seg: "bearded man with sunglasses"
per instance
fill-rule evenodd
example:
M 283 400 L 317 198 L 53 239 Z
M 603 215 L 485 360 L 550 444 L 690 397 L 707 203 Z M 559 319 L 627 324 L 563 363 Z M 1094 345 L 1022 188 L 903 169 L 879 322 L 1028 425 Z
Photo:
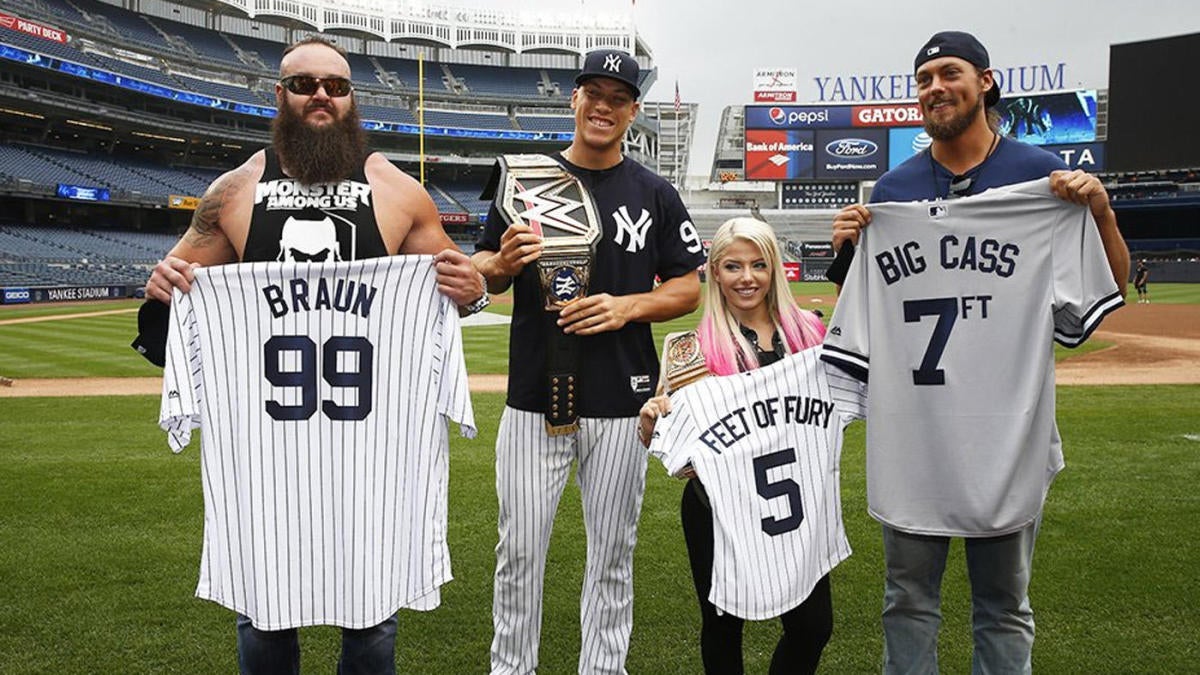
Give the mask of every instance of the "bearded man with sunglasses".
M 1071 347 L 1082 341 L 1105 313 L 1120 306 L 1130 258 L 1104 187 L 1096 176 L 1068 168 L 1055 154 L 1001 136 L 993 107 L 1001 98 L 986 49 L 969 33 L 948 31 L 935 34 L 918 52 L 914 64 L 918 100 L 932 145 L 882 176 L 873 189 L 870 208 L 857 204 L 842 209 L 835 218 L 833 240 L 838 255 L 827 276 L 839 286 L 850 277 L 831 322 L 823 358 L 869 379 L 867 461 L 869 510 L 882 523 L 886 576 L 883 616 L 885 673 L 936 673 L 941 586 L 950 537 L 963 537 L 971 589 L 975 673 L 1030 673 L 1035 628 L 1028 593 L 1034 546 L 1046 490 L 1063 463 L 1054 414 L 1050 336 Z M 1088 208 L 1068 209 L 1044 192 L 1045 185 L 1005 187 L 1047 178 L 1053 196 Z M 849 263 L 861 234 L 866 248 L 852 269 Z M 997 192 L 956 203 L 955 198 L 982 193 L 1000 187 Z M 874 209 L 877 222 L 866 234 Z
M 345 261 L 402 254 L 433 254 L 439 290 L 460 307 L 460 313 L 481 309 L 487 298 L 482 277 L 443 231 L 435 204 L 422 186 L 378 153 L 368 153 L 354 98 L 349 64 L 341 48 L 315 35 L 293 44 L 284 51 L 276 90 L 277 114 L 272 123 L 272 145 L 214 181 L 203 196 L 186 233 L 165 258 L 156 265 L 146 287 L 146 297 L 170 304 L 173 287 L 188 293 L 197 266 L 260 261 Z M 300 652 L 296 629 L 272 631 L 256 629 L 248 616 L 237 617 L 238 663 L 242 673 L 298 673 Z M 344 629 L 338 673 L 395 673 L 396 619 L 394 615 L 382 623 L 359 630 Z

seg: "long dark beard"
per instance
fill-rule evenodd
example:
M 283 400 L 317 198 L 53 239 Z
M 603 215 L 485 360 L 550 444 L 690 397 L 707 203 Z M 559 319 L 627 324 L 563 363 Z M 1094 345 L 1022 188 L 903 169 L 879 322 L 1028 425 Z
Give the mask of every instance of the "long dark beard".
M 361 167 L 366 155 L 366 138 L 355 103 L 351 100 L 351 105 L 344 116 L 332 124 L 316 128 L 304 122 L 303 113 L 297 113 L 288 105 L 281 106 L 271 125 L 273 147 L 290 176 L 305 185 L 336 182 L 349 178 Z
M 957 115 L 944 122 L 935 122 L 927 115 L 925 116 L 924 127 L 927 134 L 935 140 L 946 141 L 956 138 L 968 129 L 984 106 L 984 94 L 981 93 L 972 109 L 962 115 Z

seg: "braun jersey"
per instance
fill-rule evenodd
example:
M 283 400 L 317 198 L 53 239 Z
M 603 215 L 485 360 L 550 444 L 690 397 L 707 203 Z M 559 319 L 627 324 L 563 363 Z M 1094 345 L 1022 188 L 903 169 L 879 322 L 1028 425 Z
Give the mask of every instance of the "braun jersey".
M 763 619 L 778 616 L 803 603 L 819 580 L 851 553 L 842 522 L 839 482 L 839 466 L 844 426 L 865 414 L 861 383 L 820 362 L 818 346 L 785 357 L 771 366 L 725 377 L 709 376 L 672 394 L 672 413 L 658 420 L 650 448 L 673 476 L 690 463 L 710 496 L 714 521 L 714 559 L 709 600 L 720 610 L 745 619 Z
M 188 444 L 192 429 L 201 428 L 201 463 L 205 504 L 204 540 L 197 595 L 249 616 L 258 629 L 273 630 L 320 624 L 360 629 L 378 624 L 401 608 L 431 609 L 439 603 L 438 588 L 452 577 L 447 546 L 448 418 L 459 422 L 465 436 L 474 436 L 474 423 L 463 360 L 457 310 L 437 289 L 432 256 L 398 256 L 335 264 L 261 262 L 198 268 L 190 293 L 174 292 L 159 422 L 177 453 Z
M 995 536 L 1020 530 L 1038 516 L 1051 481 L 1064 464 L 1055 419 L 1053 340 L 1071 348 L 1083 342 L 1107 313 L 1124 304 L 1111 275 L 1097 229 L 1088 209 L 1053 197 L 1046 178 L 951 201 L 872 204 L 872 225 L 864 230 L 830 324 L 822 357 L 869 382 L 870 413 L 867 418 L 868 507 L 874 518 L 905 532 L 934 535 Z

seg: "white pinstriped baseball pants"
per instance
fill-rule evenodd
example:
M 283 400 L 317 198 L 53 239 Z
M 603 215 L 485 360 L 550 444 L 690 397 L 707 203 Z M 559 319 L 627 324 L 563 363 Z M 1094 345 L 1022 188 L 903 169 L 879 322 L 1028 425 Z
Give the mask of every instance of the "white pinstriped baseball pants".
M 555 437 L 546 435 L 543 414 L 506 408 L 501 418 L 496 447 L 497 492 L 499 500 L 497 562 L 494 580 L 493 614 L 494 636 L 491 648 L 491 673 L 527 675 L 536 671 L 542 619 L 542 600 L 547 551 L 555 513 L 573 461 L 578 461 L 577 479 L 580 487 L 587 540 L 587 562 L 581 598 L 581 633 L 580 674 L 623 673 L 633 619 L 633 553 L 645 482 L 647 455 L 636 436 L 637 418 L 582 418 L 578 433 Z

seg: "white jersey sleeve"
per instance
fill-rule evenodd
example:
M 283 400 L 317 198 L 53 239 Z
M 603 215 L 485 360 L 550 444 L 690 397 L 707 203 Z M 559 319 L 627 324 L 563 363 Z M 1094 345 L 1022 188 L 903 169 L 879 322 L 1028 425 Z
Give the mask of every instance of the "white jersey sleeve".
M 1107 313 L 1122 305 L 1088 209 L 1054 197 L 1045 178 L 951 201 L 872 204 L 872 225 L 865 229 L 830 323 L 821 358 L 868 382 L 867 441 L 868 506 L 872 515 L 891 527 L 923 535 L 996 536 L 1020 530 L 1038 516 L 1051 481 L 1064 464 L 1055 424 L 1053 340 L 1073 345 L 1085 339 Z
M 438 588 L 452 577 L 446 540 L 449 420 L 457 421 L 466 436 L 475 433 L 456 310 L 437 288 L 432 256 L 399 256 L 340 263 L 255 263 L 198 268 L 191 292 L 174 296 L 160 419 L 175 451 L 187 444 L 189 432 L 199 424 L 205 507 L 204 541 L 197 595 L 249 616 L 259 629 L 272 630 L 320 624 L 362 628 L 378 624 L 403 606 L 429 610 L 438 604 Z
M 672 412 L 658 421 L 650 452 L 661 458 L 672 475 L 690 461 L 711 498 L 714 520 L 714 558 L 710 599 L 717 608 L 744 619 L 764 619 L 780 615 L 804 602 L 822 576 L 850 554 L 841 517 L 839 474 L 842 431 L 852 417 L 838 410 L 816 347 L 787 357 L 774 365 L 741 374 L 723 377 L 709 376 L 672 394 Z M 846 392 L 860 391 L 852 385 Z
M 195 317 L 189 295 L 174 289 L 169 321 L 160 411 L 160 425 L 168 434 L 168 444 L 173 452 L 181 452 L 190 442 L 192 431 L 200 427 L 200 404 L 199 397 L 202 393 L 202 373 L 199 367 L 200 356 L 195 328 Z

